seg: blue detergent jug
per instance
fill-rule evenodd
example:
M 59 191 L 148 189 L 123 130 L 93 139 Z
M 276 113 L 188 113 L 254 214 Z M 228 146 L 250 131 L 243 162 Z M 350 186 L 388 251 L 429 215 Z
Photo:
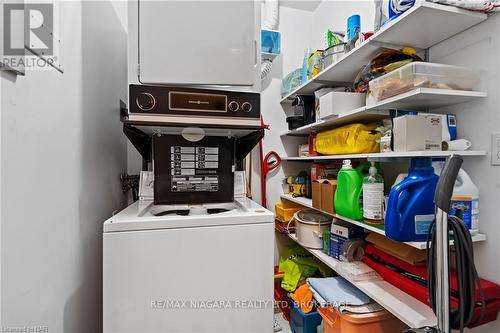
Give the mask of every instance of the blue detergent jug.
M 391 189 L 387 205 L 385 225 L 385 232 L 388 237 L 397 241 L 423 241 L 427 240 L 428 231 L 435 215 L 434 195 L 439 177 L 434 172 L 431 158 L 415 158 L 411 160 L 411 165 L 407 177 L 402 181 Z

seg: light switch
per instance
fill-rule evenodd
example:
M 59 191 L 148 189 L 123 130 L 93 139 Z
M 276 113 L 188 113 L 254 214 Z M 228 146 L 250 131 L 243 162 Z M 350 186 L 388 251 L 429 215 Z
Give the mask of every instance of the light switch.
M 492 149 L 491 154 L 491 164 L 494 165 L 500 165 L 500 133 L 498 132 L 494 132 L 496 133 L 492 133 L 491 140 L 491 145 Z

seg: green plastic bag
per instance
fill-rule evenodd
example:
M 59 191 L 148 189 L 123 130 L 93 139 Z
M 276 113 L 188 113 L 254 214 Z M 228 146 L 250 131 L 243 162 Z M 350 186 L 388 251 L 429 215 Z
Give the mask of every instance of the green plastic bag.
M 299 282 L 303 279 L 314 275 L 318 271 L 324 277 L 332 274 L 331 269 L 317 259 L 305 249 L 299 246 L 295 246 L 290 248 L 285 249 L 279 263 L 279 271 L 285 273 L 281 283 L 282 288 L 286 291 L 291 292 L 295 291 Z

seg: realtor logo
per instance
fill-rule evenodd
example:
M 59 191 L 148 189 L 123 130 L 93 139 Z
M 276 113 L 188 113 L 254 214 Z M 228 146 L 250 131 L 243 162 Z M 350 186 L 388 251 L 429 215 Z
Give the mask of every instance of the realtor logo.
M 41 3 L 28 3 L 24 4 L 18 3 L 11 3 L 9 4 L 4 4 L 3 18 L 4 26 L 4 34 L 3 38 L 4 42 L 3 48 L 5 56 L 22 56 L 26 55 L 25 46 L 33 53 L 45 56 L 49 56 L 53 55 L 54 38 L 52 33 L 53 25 L 53 4 Z

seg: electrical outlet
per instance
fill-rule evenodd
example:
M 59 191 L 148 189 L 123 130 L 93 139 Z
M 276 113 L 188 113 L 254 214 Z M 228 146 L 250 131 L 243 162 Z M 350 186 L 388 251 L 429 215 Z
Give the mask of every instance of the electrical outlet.
M 500 132 L 494 132 L 496 133 L 492 133 L 491 140 L 491 165 L 500 165 Z

